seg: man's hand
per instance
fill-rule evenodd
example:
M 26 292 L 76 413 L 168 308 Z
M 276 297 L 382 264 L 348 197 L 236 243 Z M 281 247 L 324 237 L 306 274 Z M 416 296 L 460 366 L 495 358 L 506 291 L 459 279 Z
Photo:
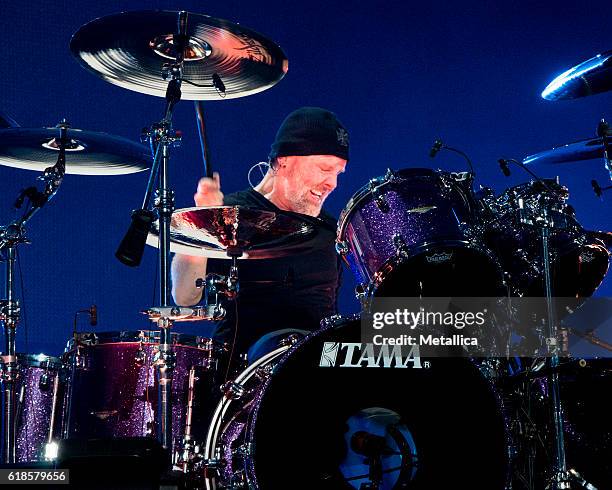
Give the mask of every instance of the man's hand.
M 220 188 L 220 175 L 215 171 L 212 178 L 205 177 L 201 179 L 198 184 L 197 190 L 194 196 L 195 205 L 199 207 L 208 206 L 219 206 L 223 205 L 223 200 L 224 196 Z

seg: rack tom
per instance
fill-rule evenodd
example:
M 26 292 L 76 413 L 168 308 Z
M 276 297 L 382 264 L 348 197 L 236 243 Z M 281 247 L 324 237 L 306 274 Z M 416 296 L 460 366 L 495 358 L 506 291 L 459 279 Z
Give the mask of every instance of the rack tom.
M 466 296 L 496 296 L 503 282 L 503 275 L 495 257 L 484 243 L 471 188 L 471 175 L 467 173 L 451 173 L 422 168 L 410 168 L 397 171 L 388 170 L 385 176 L 372 179 L 353 196 L 340 216 L 337 237 L 337 249 L 351 270 L 358 284 L 359 292 L 368 296 L 448 296 L 459 292 Z

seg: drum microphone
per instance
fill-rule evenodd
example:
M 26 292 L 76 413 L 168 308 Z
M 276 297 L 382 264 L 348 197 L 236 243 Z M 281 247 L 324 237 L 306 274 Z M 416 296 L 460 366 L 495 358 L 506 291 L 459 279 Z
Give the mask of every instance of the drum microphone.
M 441 149 L 444 149 L 458 154 L 462 156 L 466 161 L 469 167 L 470 179 L 470 185 L 472 184 L 476 175 L 473 165 L 471 160 L 467 154 L 461 150 L 447 146 L 440 139 L 436 139 L 433 144 L 430 151 L 429 156 L 433 159 Z
M 438 152 L 442 149 L 443 145 L 442 141 L 438 139 L 436 139 L 433 144 L 429 154 L 430 158 L 434 158 Z
M 506 177 L 509 177 L 511 174 L 508 164 L 508 161 L 504 159 L 499 159 L 498 162 L 501 169 L 503 173 Z
M 155 217 L 153 212 L 149 210 L 138 209 L 133 211 L 131 217 L 132 221 L 115 254 L 116 258 L 124 264 L 131 267 L 135 267 L 139 265 L 142 259 L 148 235 Z

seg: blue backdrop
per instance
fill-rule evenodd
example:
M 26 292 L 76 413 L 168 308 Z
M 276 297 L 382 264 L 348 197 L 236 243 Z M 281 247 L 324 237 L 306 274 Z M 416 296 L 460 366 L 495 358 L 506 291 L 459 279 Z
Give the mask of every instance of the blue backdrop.
M 393 168 L 428 166 L 457 170 L 466 168 L 461 157 L 443 152 L 433 162 L 427 155 L 435 137 L 468 152 L 478 170 L 478 182 L 499 191 L 529 179 L 518 170 L 505 179 L 496 164 L 500 156 L 520 158 L 540 150 L 593 135 L 600 117 L 611 115 L 612 97 L 610 93 L 573 101 L 547 102 L 538 95 L 554 76 L 581 61 L 610 48 L 608 2 L 431 2 L 236 1 L 212 2 L 182 1 L 35 1 L 4 3 L 0 9 L 2 22 L 0 108 L 26 127 L 52 126 L 65 116 L 75 128 L 108 132 L 138 141 L 140 129 L 160 118 L 164 100 L 124 90 L 100 80 L 80 67 L 69 53 L 69 38 L 81 25 L 97 17 L 127 10 L 149 9 L 188 10 L 237 21 L 271 38 L 283 48 L 289 59 L 289 74 L 273 89 L 247 98 L 206 103 L 207 122 L 214 167 L 221 172 L 223 190 L 227 193 L 247 187 L 246 172 L 253 163 L 265 159 L 279 123 L 289 111 L 303 105 L 318 105 L 335 111 L 350 130 L 352 159 L 334 194 L 328 200 L 327 208 L 337 216 L 354 192 L 370 178 Z M 18 351 L 59 353 L 72 331 L 73 312 L 96 303 L 100 309 L 98 331 L 146 329 L 148 322 L 138 311 L 155 303 L 156 250 L 149 248 L 139 269 L 126 268 L 114 258 L 114 252 L 129 223 L 130 210 L 140 205 L 148 174 L 124 176 L 103 177 L 67 176 L 57 196 L 27 226 L 32 245 L 20 247 L 24 316 L 18 331 Z M 606 184 L 607 175 L 599 160 L 536 168 L 543 177 L 558 176 L 568 187 L 581 224 L 590 229 L 612 230 L 609 202 L 600 202 L 590 189 L 591 178 Z M 193 103 L 187 100 L 176 108 L 175 127 L 184 131 L 183 146 L 173 153 L 171 179 L 179 207 L 190 207 L 197 180 L 203 173 Z M 32 184 L 36 173 L 0 166 L 0 224 L 13 218 L 12 203 L 19 189 Z M 357 310 L 352 278 L 346 273 L 340 304 L 343 314 Z M 608 277 L 597 294 L 610 295 L 612 287 Z M 209 328 L 203 324 L 188 330 L 205 334 Z M 80 329 L 89 329 L 84 318 L 79 322 Z

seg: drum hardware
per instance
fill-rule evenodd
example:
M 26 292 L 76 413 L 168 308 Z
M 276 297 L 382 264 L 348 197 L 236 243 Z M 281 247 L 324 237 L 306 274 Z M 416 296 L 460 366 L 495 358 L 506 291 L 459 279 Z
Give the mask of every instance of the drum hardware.
M 161 321 L 176 322 L 199 321 L 213 320 L 216 319 L 208 314 L 207 308 L 197 306 L 193 307 L 187 307 L 169 306 L 167 307 L 152 307 L 142 312 L 143 314 L 147 315 L 150 320 L 158 323 Z
M 194 403 L 194 395 L 196 376 L 195 368 L 191 367 L 189 371 L 187 401 L 186 417 L 184 433 L 182 441 L 182 447 L 174 453 L 178 456 L 178 460 L 174 463 L 179 465 L 184 473 L 187 473 L 190 469 L 190 462 L 192 461 L 199 451 L 199 445 L 193 440 L 192 431 L 192 423 Z
M 248 391 L 243 387 L 234 381 L 230 381 L 225 383 L 221 388 L 221 390 L 225 398 L 232 400 L 239 400 L 245 396 Z
M 541 216 L 535 220 L 535 226 L 540 229 L 541 245 L 541 251 L 547 310 L 545 330 L 545 336 L 542 340 L 547 353 L 545 361 L 545 368 L 550 372 L 547 376 L 547 383 L 549 394 L 549 401 L 553 418 L 554 463 L 550 477 L 549 486 L 552 490 L 570 489 L 571 482 L 576 480 L 576 476 L 568 469 L 566 460 L 565 433 L 562 403 L 560 393 L 560 383 L 558 371 L 559 363 L 559 357 L 562 353 L 561 348 L 560 333 L 556 323 L 556 318 L 552 288 L 552 277 L 549 244 L 550 230 L 555 224 L 549 217 L 547 210 L 543 206 Z
M 57 144 L 57 162 L 51 167 L 45 168 L 43 174 L 36 179 L 44 182 L 44 188 L 42 192 L 32 187 L 21 192 L 16 203 L 17 208 L 21 207 L 24 199 L 28 199 L 30 206 L 23 215 L 7 226 L 0 228 L 0 253 L 5 253 L 6 267 L 5 299 L 0 305 L 0 319 L 4 325 L 5 341 L 4 355 L 0 376 L 0 380 L 4 394 L 2 402 L 3 411 L 2 462 L 10 464 L 16 462 L 16 441 L 15 384 L 19 375 L 19 369 L 15 352 L 15 341 L 16 329 L 20 319 L 20 312 L 19 303 L 16 298 L 14 281 L 15 275 L 16 248 L 19 244 L 27 242 L 25 235 L 25 225 L 56 193 L 63 180 L 66 169 L 66 147 L 68 138 L 67 133 L 69 126 L 64 119 L 58 125 L 55 134 L 59 133 L 59 140 Z M 10 129 L 1 131 L 13 131 Z
M 400 234 L 394 234 L 392 238 L 394 244 L 396 248 L 396 256 L 400 258 L 406 258 L 410 257 L 410 253 L 408 247 L 406 243 Z
M 158 382 L 158 391 L 157 436 L 163 448 L 171 450 L 172 444 L 172 380 L 175 358 L 170 341 L 170 329 L 174 321 L 187 319 L 188 315 L 182 313 L 180 308 L 171 308 L 169 290 L 170 258 L 169 241 L 170 221 L 174 207 L 174 193 L 168 185 L 170 148 L 180 146 L 181 134 L 172 128 L 172 118 L 176 104 L 180 101 L 185 57 L 189 62 L 190 46 L 187 28 L 188 14 L 184 10 L 177 14 L 176 30 L 162 43 L 154 43 L 153 49 L 156 54 L 172 60 L 171 64 L 164 62 L 161 68 L 160 78 L 165 86 L 165 106 L 162 120 L 143 131 L 143 139 L 148 140 L 154 155 L 150 175 L 142 205 L 140 210 L 134 211 L 130 228 L 119 246 L 116 255 L 118 259 L 127 265 L 134 266 L 140 263 L 147 233 L 143 233 L 151 223 L 152 212 L 149 208 L 155 182 L 159 177 L 159 183 L 154 202 L 157 217 L 160 223 L 159 250 L 160 308 L 153 307 L 146 311 L 151 321 L 155 321 L 161 332 L 159 357 L 156 363 Z M 95 21 L 80 29 L 71 39 L 71 49 L 78 58 L 83 49 L 81 43 L 95 27 Z
M 142 367 L 143 366 L 145 362 L 147 357 L 146 353 L 143 348 L 143 344 L 144 343 L 140 342 L 138 349 L 134 357 L 135 362 L 138 367 Z
M 205 299 L 205 306 L 208 316 L 212 317 L 215 320 L 219 320 L 224 318 L 227 312 L 222 305 L 222 297 L 229 298 L 233 294 L 229 290 L 231 286 L 227 277 L 212 273 L 207 274 L 205 279 L 199 278 L 196 281 L 196 288 L 200 288 L 204 287 Z
M 433 159 L 437 154 L 440 150 L 446 150 L 458 154 L 464 158 L 469 168 L 469 172 L 454 173 L 457 175 L 461 174 L 465 174 L 462 180 L 467 180 L 471 185 L 476 175 L 475 169 L 471 160 L 467 154 L 461 150 L 451 147 L 442 142 L 442 140 L 436 139 L 430 151 L 429 156 Z
M 286 346 L 292 346 L 298 343 L 303 337 L 299 335 L 294 333 L 287 336 L 281 339 L 278 344 L 279 347 Z
M 385 199 L 383 195 L 380 194 L 379 188 L 383 183 L 388 182 L 387 175 L 381 179 L 379 178 L 370 179 L 369 184 L 369 189 L 375 202 L 377 206 L 383 213 L 387 213 L 389 210 L 389 206 Z

